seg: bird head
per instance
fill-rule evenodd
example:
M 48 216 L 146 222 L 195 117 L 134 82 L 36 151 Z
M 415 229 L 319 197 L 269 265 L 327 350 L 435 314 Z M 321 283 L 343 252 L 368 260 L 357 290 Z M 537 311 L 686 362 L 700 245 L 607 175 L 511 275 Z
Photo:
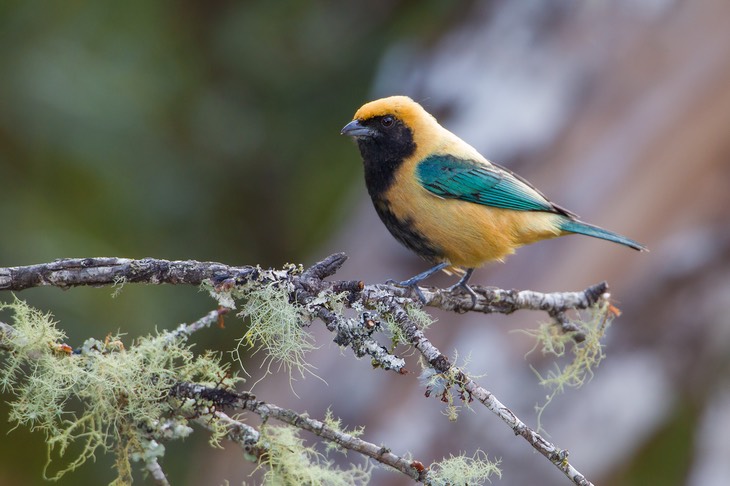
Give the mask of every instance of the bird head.
M 426 140 L 433 131 L 440 127 L 434 118 L 417 103 L 407 96 L 391 96 L 366 103 L 355 114 L 354 119 L 341 130 L 341 134 L 353 137 L 357 140 L 360 149 L 363 156 L 377 152 L 400 158 L 406 157 L 414 153 L 417 146 L 426 145 Z

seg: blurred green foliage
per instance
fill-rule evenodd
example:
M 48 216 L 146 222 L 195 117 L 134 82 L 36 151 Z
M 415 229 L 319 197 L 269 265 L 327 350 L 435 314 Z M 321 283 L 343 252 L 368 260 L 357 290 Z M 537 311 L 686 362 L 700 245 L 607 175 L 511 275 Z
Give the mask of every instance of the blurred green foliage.
M 630 461 L 621 468 L 613 471 L 607 484 L 613 484 L 629 486 L 639 486 L 651 484 L 674 485 L 687 484 L 691 463 L 692 452 L 700 414 L 699 408 L 692 401 L 676 404 L 668 420 L 650 437 L 637 450 Z
M 77 1 L 53 2 L 10 0 L 0 4 L 0 266 L 15 266 L 74 256 L 115 256 L 213 260 L 234 264 L 280 265 L 288 261 L 300 262 L 347 213 L 340 202 L 360 176 L 360 164 L 350 142 L 339 137 L 338 131 L 366 98 L 381 53 L 395 41 L 424 42 L 439 36 L 447 22 L 464 11 L 462 3 L 439 1 L 302 2 L 294 1 Z M 18 295 L 38 308 L 53 311 L 75 347 L 86 337 L 101 337 L 118 330 L 135 335 L 198 318 L 214 304 L 195 289 L 126 286 L 118 299 L 110 299 L 111 289 L 35 289 Z M 0 443 L 0 484 L 38 484 L 44 456 L 42 437 L 18 429 Z M 111 476 L 107 459 L 101 457 L 96 469 L 88 466 L 61 481 L 70 484 L 104 484 Z M 201 337 L 200 349 L 217 346 L 213 339 L 228 340 L 218 347 L 227 349 L 240 330 L 226 330 L 219 335 Z M 182 484 L 190 459 L 168 457 L 174 484 Z M 193 455 L 191 443 L 170 448 L 180 455 Z M 8 431 L 6 408 L 0 407 L 4 431 Z

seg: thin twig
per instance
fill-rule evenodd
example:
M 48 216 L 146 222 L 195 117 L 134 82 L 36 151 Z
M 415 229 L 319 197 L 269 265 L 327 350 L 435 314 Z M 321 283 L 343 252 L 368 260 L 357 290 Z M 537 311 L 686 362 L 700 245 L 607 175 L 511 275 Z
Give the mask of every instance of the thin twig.
M 158 486 L 170 486 L 170 484 L 156 457 L 151 457 L 145 460 L 147 470 L 150 474 Z
M 187 338 L 197 331 L 209 327 L 214 323 L 218 322 L 225 315 L 231 310 L 220 306 L 219 308 L 210 312 L 193 323 L 187 324 L 184 323 L 179 325 L 175 330 L 170 333 L 170 339 L 181 338 Z
M 239 445 L 245 453 L 246 457 L 255 462 L 259 460 L 267 451 L 264 445 L 259 443 L 260 433 L 253 427 L 241 421 L 234 419 L 222 411 L 216 411 L 212 413 L 212 417 L 218 424 L 222 424 L 226 429 L 226 437 L 233 442 Z M 201 416 L 194 419 L 195 423 L 213 432 L 214 430 L 210 416 Z
M 403 331 L 410 344 L 414 346 L 434 369 L 440 373 L 455 376 L 454 382 L 466 392 L 470 398 L 475 398 L 504 422 L 518 435 L 522 436 L 525 440 L 559 469 L 574 483 L 581 486 L 593 486 L 590 482 L 576 469 L 568 462 L 568 452 L 559 448 L 530 428 L 490 392 L 479 385 L 459 368 L 452 365 L 446 356 L 441 353 L 426 337 L 422 331 L 410 320 L 406 311 L 396 303 L 391 303 L 390 311 Z
M 273 404 L 258 400 L 250 394 L 240 394 L 230 391 L 223 397 L 220 390 L 207 388 L 194 384 L 179 383 L 171 391 L 171 395 L 192 398 L 198 395 L 200 400 L 207 400 L 210 394 L 218 395 L 221 405 L 252 412 L 264 419 L 273 418 L 303 430 L 306 430 L 326 440 L 337 444 L 343 448 L 359 453 L 405 474 L 415 481 L 428 482 L 428 470 L 423 468 L 420 462 L 397 455 L 386 447 L 377 445 L 328 426 L 323 422 Z M 221 419 L 228 429 L 228 437 L 240 444 L 245 451 L 259 458 L 264 452 L 265 445 L 258 444 L 252 440 L 260 434 L 247 425 L 233 419 L 224 413 L 217 410 L 215 414 L 216 418 Z M 200 417 L 196 423 L 206 423 L 205 417 Z M 211 425 L 204 425 L 209 429 Z
M 244 400 L 241 404 L 242 408 L 249 410 L 263 417 L 272 417 L 296 427 L 306 430 L 328 441 L 336 443 L 346 449 L 357 452 L 373 459 L 382 464 L 387 465 L 407 475 L 417 481 L 424 482 L 426 475 L 426 470 L 420 471 L 413 466 L 416 462 L 404 458 L 393 453 L 386 447 L 371 443 L 327 426 L 319 420 L 312 419 L 288 409 L 284 409 L 272 404 L 254 400 Z

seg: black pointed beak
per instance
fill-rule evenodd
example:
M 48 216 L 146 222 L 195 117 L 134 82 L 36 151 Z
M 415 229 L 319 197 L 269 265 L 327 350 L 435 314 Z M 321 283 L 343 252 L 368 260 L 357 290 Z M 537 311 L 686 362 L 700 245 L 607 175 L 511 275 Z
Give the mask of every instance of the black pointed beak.
M 371 137 L 375 135 L 375 133 L 372 129 L 368 127 L 363 125 L 359 120 L 353 120 L 341 129 L 341 134 L 357 138 L 364 137 Z

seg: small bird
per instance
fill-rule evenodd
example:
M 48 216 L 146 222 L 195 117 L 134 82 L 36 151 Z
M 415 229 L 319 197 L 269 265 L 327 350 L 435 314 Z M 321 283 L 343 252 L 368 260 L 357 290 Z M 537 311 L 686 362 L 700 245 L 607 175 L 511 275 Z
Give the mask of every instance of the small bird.
M 428 270 L 400 283 L 413 288 L 423 301 L 423 295 L 418 288 L 418 283 L 440 270 L 464 274 L 450 290 L 460 288 L 469 293 L 474 304 L 477 296 L 467 284 L 474 270 L 492 259 L 501 261 L 518 247 L 545 239 L 577 233 L 615 242 L 640 251 L 647 250 L 644 246 L 626 237 L 578 220 L 575 214 L 550 201 L 530 183 L 507 169 L 485 159 L 477 150 L 443 127 L 422 106 L 406 96 L 392 96 L 367 103 L 356 112 L 353 120 L 342 129 L 341 134 L 356 138 L 363 161 L 366 186 L 377 213 L 390 232 L 399 242 L 434 265 Z

